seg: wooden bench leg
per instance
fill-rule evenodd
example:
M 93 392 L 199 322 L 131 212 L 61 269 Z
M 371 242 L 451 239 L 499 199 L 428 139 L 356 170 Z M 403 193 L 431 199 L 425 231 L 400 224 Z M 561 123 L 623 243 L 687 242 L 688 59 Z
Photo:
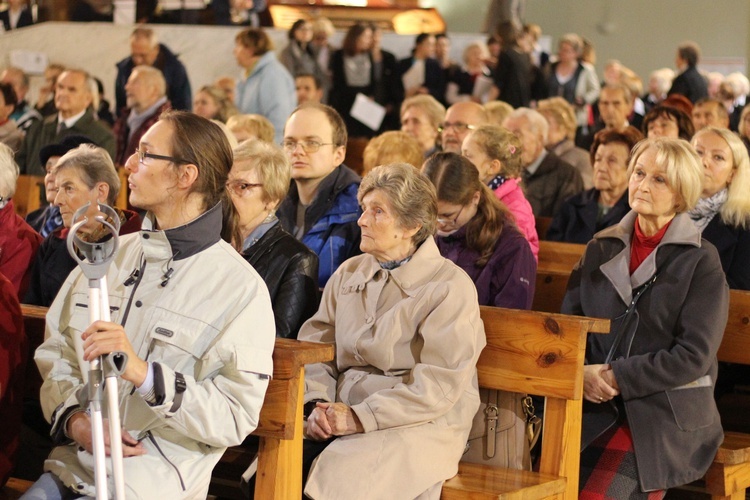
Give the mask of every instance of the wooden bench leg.
M 284 440 L 261 437 L 259 445 L 259 459 L 256 479 L 255 498 L 262 499 L 290 499 L 299 500 L 302 496 L 302 463 L 303 441 L 302 429 L 303 413 L 303 397 L 297 398 L 295 432 L 292 440 Z M 298 394 L 304 394 L 304 370 L 302 370 L 298 379 Z
M 747 486 L 750 484 L 750 466 L 747 464 L 728 465 L 714 462 L 707 472 L 705 478 L 706 488 L 707 492 L 711 494 L 711 499 L 723 499 L 744 500 Z

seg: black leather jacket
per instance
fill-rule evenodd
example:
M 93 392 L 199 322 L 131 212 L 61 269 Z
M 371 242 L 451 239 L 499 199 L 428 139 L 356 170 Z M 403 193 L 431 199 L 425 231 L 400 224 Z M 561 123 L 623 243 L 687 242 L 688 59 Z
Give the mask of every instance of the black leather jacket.
M 296 338 L 301 325 L 316 312 L 319 304 L 318 277 L 318 256 L 284 230 L 280 224 L 276 224 L 265 233 L 259 241 L 243 252 L 243 256 L 256 270 L 266 283 L 269 291 L 275 318 L 277 337 Z

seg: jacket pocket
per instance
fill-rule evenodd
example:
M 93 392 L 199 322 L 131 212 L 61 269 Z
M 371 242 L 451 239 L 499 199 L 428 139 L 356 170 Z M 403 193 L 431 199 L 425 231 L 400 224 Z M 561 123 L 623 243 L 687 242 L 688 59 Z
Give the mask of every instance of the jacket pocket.
M 666 391 L 666 395 L 673 413 L 675 421 L 679 429 L 685 431 L 693 431 L 710 426 L 714 421 L 716 414 L 715 405 L 713 397 L 713 387 L 694 387 L 696 388 L 678 389 L 674 389 Z
M 148 334 L 150 339 L 149 360 L 167 364 L 174 369 L 183 373 L 192 375 L 195 362 L 204 357 L 205 353 L 218 334 L 218 330 L 208 323 L 167 311 L 160 310 L 155 313 L 156 318 L 149 326 Z

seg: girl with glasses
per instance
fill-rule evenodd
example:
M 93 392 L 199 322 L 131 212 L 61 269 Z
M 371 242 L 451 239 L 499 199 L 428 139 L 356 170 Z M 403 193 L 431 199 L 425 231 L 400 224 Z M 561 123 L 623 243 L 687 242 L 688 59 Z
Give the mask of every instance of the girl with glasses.
M 536 262 L 528 242 L 517 228 L 509 211 L 479 178 L 478 170 L 467 158 L 451 153 L 440 153 L 433 156 L 424 163 L 423 172 L 435 186 L 438 199 L 438 222 L 437 243 L 442 255 L 455 263 L 466 271 L 475 283 L 479 299 L 479 304 L 521 309 L 529 309 L 532 303 L 536 277 Z

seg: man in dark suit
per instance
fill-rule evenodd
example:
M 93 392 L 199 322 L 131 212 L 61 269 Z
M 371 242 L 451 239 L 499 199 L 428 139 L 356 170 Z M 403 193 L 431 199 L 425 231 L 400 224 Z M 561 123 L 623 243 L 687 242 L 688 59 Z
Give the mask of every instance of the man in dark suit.
M 0 17 L 4 30 L 7 31 L 32 25 L 34 23 L 31 12 L 27 5 L 25 0 L 9 0 L 7 9 L 0 12 Z
M 704 78 L 698 71 L 696 67 L 700 56 L 700 50 L 698 45 L 693 42 L 685 42 L 678 47 L 676 56 L 675 63 L 680 73 L 674 80 L 668 94 L 680 94 L 688 98 L 692 103 L 696 103 L 700 99 L 708 96 L 707 82 Z
M 58 113 L 37 122 L 30 128 L 16 157 L 21 173 L 32 175 L 45 175 L 44 166 L 39 163 L 39 153 L 41 148 L 49 144 L 60 143 L 64 137 L 71 135 L 84 135 L 108 151 L 112 158 L 115 154 L 115 138 L 110 129 L 96 119 L 91 107 L 92 99 L 91 89 L 93 84 L 90 75 L 83 70 L 71 69 L 63 72 L 58 78 L 56 83 L 55 104 Z
M 522 187 L 536 217 L 552 217 L 560 208 L 566 199 L 583 191 L 583 181 L 580 173 L 576 168 L 545 149 L 548 132 L 548 123 L 542 114 L 528 108 L 519 108 L 511 113 L 504 121 L 503 126 L 513 133 L 520 139 L 522 146 L 521 160 L 524 166 Z

